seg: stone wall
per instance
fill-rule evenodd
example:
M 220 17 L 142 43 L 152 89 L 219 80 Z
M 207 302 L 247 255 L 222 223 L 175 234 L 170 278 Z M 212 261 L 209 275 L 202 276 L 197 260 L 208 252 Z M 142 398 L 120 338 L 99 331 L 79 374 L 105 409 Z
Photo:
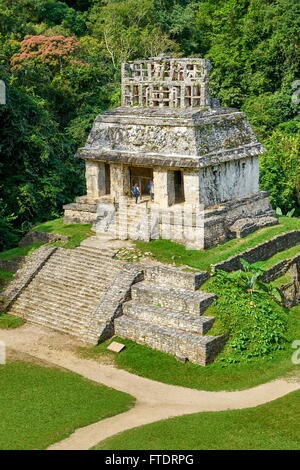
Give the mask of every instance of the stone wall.
M 169 207 L 175 203 L 175 197 L 174 176 L 174 172 L 169 170 L 165 168 L 155 168 L 153 172 L 154 192 L 154 200 L 160 207 L 165 208 Z
M 0 270 L 7 271 L 14 273 L 18 270 L 25 258 L 26 257 L 16 257 L 10 260 L 2 259 L 0 257 Z
M 58 247 L 41 246 L 30 255 L 26 258 L 26 262 L 17 272 L 13 279 L 2 293 L 2 295 L 5 299 L 4 306 L 5 311 L 9 309 L 13 303 L 19 296 L 23 290 L 27 287 L 32 280 L 52 255 L 56 251 Z
M 203 336 L 212 326 L 214 318 L 202 315 L 215 298 L 214 294 L 198 291 L 199 286 L 210 276 L 205 272 L 186 272 L 177 268 L 161 265 L 143 265 L 144 280 L 135 284 L 131 290 L 131 299 L 123 304 L 123 315 L 115 319 L 115 335 L 130 339 L 139 343 L 175 356 L 182 361 L 190 360 L 203 366 L 212 362 L 223 347 L 227 339 L 227 335 L 213 336 Z
M 130 178 L 129 167 L 125 165 L 121 164 L 116 164 L 112 163 L 110 166 L 110 178 L 111 182 L 110 186 L 111 190 L 111 196 L 117 200 L 121 197 L 130 195 Z
M 64 224 L 73 224 L 77 223 L 86 224 L 92 224 L 96 222 L 97 218 L 97 205 L 96 201 L 94 204 L 79 202 L 68 204 L 63 206 L 64 212 Z
M 177 287 L 193 291 L 197 290 L 203 282 L 205 282 L 210 276 L 207 271 L 201 271 L 193 272 L 185 271 L 175 268 L 169 266 L 161 265 L 155 265 L 153 266 L 144 266 L 144 273 L 145 271 L 144 280 L 152 282 L 156 282 L 161 285 L 165 285 L 170 286 Z
M 295 256 L 296 257 L 286 259 L 278 262 L 270 268 L 265 271 L 261 278 L 262 282 L 269 283 L 273 281 L 282 276 L 288 271 L 295 265 L 300 267 L 300 254 L 299 254 Z
M 283 304 L 287 307 L 291 307 L 300 304 L 300 254 L 298 256 L 290 260 L 290 264 L 287 270 L 290 274 L 292 279 L 291 281 L 280 286 L 278 289 L 282 296 L 283 300 Z
M 289 232 L 275 236 L 270 240 L 245 251 L 237 255 L 231 257 L 224 261 L 220 263 L 215 264 L 211 266 L 213 272 L 218 269 L 226 271 L 233 271 L 238 270 L 243 268 L 240 262 L 240 257 L 252 264 L 258 261 L 262 261 L 268 259 L 273 256 L 278 252 L 283 251 L 292 247 L 300 243 L 300 230 L 295 230 L 290 232 Z
M 262 191 L 244 198 L 240 198 L 236 200 L 229 201 L 214 208 L 209 208 L 204 211 L 205 241 L 205 248 L 210 248 L 226 241 L 232 238 L 239 238 L 249 234 L 258 229 L 277 224 L 278 222 L 269 200 L 267 192 Z
M 51 243 L 59 241 L 68 241 L 70 237 L 59 234 L 52 233 L 39 231 L 31 231 L 33 232 L 28 232 L 21 240 L 18 245 L 21 247 L 27 246 L 31 244 L 36 242 L 47 243 Z
M 104 163 L 100 162 L 95 162 L 87 160 L 85 163 L 85 176 L 86 180 L 87 196 L 91 198 L 97 198 L 106 194 L 105 175 L 105 167 Z
M 206 207 L 208 207 L 219 204 L 223 202 L 232 200 L 252 194 L 257 193 L 259 189 L 259 180 L 258 157 L 254 156 L 247 159 L 226 162 L 219 165 L 217 165 L 200 169 L 200 202 Z
M 111 337 L 114 333 L 114 321 L 118 316 L 122 315 L 122 306 L 125 301 L 130 299 L 131 286 L 135 283 L 143 279 L 143 273 L 140 267 L 129 264 L 127 264 L 122 271 L 118 273 L 101 300 L 101 301 L 97 307 L 90 324 L 89 330 L 84 339 L 89 342 L 102 342 Z
M 180 205 L 168 206 L 168 194 L 163 184 L 168 178 L 168 171 L 157 172 L 161 181 L 161 193 L 156 186 L 155 198 L 165 199 L 165 205 L 156 204 L 133 204 L 132 199 L 120 198 L 118 202 L 103 199 L 95 200 L 95 204 L 84 203 L 84 198 L 79 198 L 82 202 L 65 205 L 65 223 L 89 223 L 93 224 L 98 233 L 104 226 L 107 233 L 106 220 L 101 220 L 106 213 L 115 212 L 114 217 L 109 218 L 111 238 L 142 240 L 148 241 L 159 237 L 184 244 L 191 248 L 198 249 L 209 248 L 233 238 L 244 236 L 260 228 L 278 223 L 270 204 L 267 192 L 262 192 L 237 200 L 228 202 L 214 208 L 202 210 L 203 206 L 186 202 Z
M 200 204 L 200 177 L 199 172 L 195 171 L 189 171 L 185 170 L 183 173 L 184 198 L 184 199 L 186 203 L 188 203 L 198 205 Z

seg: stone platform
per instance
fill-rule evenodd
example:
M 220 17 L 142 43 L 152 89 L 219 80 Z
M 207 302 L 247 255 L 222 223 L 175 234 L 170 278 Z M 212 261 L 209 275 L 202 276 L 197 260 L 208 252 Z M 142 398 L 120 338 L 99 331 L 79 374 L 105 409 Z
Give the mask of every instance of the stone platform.
M 96 198 L 93 202 L 87 197 L 77 198 L 77 203 L 64 205 L 65 215 L 64 222 L 68 224 L 73 223 L 91 223 L 98 237 L 103 236 L 107 239 L 124 240 L 128 239 L 149 241 L 155 239 L 162 238 L 185 244 L 188 248 L 197 249 L 209 248 L 233 238 L 240 238 L 260 228 L 279 223 L 271 206 L 266 192 L 260 192 L 241 199 L 227 202 L 201 211 L 199 207 L 195 207 L 186 203 L 177 204 L 167 208 L 161 208 L 156 203 L 152 203 L 148 200 L 143 200 L 137 205 L 129 198 L 123 198 L 119 203 L 107 198 Z

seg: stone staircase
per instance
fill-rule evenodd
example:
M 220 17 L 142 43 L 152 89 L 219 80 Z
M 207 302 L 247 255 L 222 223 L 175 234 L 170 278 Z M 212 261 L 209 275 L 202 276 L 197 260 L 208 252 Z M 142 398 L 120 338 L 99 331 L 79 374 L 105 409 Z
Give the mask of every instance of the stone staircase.
M 131 286 L 131 300 L 123 304 L 123 315 L 115 319 L 115 335 L 126 338 L 173 355 L 182 360 L 188 359 L 193 362 L 205 365 L 213 361 L 222 348 L 226 340 L 226 336 L 203 336 L 212 326 L 214 318 L 202 316 L 208 306 L 214 301 L 215 295 L 199 291 L 198 288 L 208 276 L 206 272 L 191 273 L 164 266 L 145 267 L 144 281 Z
M 187 360 L 204 365 L 213 361 L 222 348 L 226 340 L 225 336 L 206 336 L 213 323 L 213 318 L 202 315 L 213 301 L 216 295 L 199 291 L 199 287 L 210 275 L 206 272 L 190 272 L 163 265 L 144 266 L 138 263 L 125 263 L 111 259 L 115 251 L 101 249 L 86 245 L 70 250 L 44 245 L 34 252 L 21 267 L 5 293 L 9 313 L 24 318 L 30 322 L 54 329 L 78 338 L 82 341 L 93 344 L 104 341 L 114 334 L 176 356 L 181 360 Z
M 24 318 L 28 321 L 46 326 L 85 340 L 89 337 L 92 323 L 95 312 L 105 293 L 116 277 L 122 270 L 123 264 L 112 259 L 114 252 L 107 250 L 101 250 L 85 246 L 81 246 L 75 249 L 69 250 L 61 248 L 57 249 L 13 303 L 10 309 L 11 314 Z M 100 336 L 100 330 L 96 335 Z

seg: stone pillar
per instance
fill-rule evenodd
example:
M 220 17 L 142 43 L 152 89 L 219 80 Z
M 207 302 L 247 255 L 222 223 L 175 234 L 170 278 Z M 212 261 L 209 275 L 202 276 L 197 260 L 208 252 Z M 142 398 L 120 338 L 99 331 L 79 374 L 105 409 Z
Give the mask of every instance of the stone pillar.
M 86 166 L 85 177 L 86 178 L 87 196 L 92 199 L 97 198 L 106 194 L 105 179 L 105 167 L 104 163 L 100 162 L 86 161 L 85 166 Z
M 175 203 L 175 196 L 174 175 L 174 171 L 171 171 L 164 168 L 155 168 L 153 172 L 154 192 L 154 202 L 158 204 L 161 207 L 165 208 L 170 206 Z
M 111 196 L 115 198 L 117 201 L 120 197 L 129 196 L 130 192 L 130 178 L 129 167 L 122 164 L 116 164 L 114 163 L 110 165 L 111 190 Z
M 184 194 L 185 202 L 196 206 L 200 204 L 200 177 L 199 172 L 184 172 L 183 175 Z

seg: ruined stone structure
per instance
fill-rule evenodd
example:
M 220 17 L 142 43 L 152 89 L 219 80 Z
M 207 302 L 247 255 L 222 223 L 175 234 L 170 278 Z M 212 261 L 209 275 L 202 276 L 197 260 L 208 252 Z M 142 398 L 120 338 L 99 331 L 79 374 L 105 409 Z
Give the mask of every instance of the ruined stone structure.
M 76 203 L 65 206 L 65 223 L 83 222 L 95 224 L 98 235 L 107 234 L 110 238 L 152 239 L 160 237 L 184 243 L 199 249 L 213 246 L 233 237 L 240 237 L 260 227 L 277 223 L 266 192 L 259 191 L 259 178 L 258 157 L 264 150 L 253 133 L 244 114 L 234 109 L 220 107 L 218 101 L 210 97 L 208 86 L 210 63 L 205 59 L 179 59 L 158 57 L 147 60 L 125 63 L 122 67 L 122 106 L 104 113 L 96 118 L 85 146 L 77 151 L 77 157 L 85 159 L 87 195 L 77 198 Z M 131 189 L 134 184 L 138 185 L 142 194 L 139 209 L 133 202 Z M 154 202 L 149 199 L 149 187 L 151 181 L 154 186 Z
M 213 361 L 222 348 L 226 340 L 226 335 L 215 336 L 207 335 L 215 319 L 202 315 L 214 299 L 216 295 L 198 291 L 199 286 L 209 277 L 207 272 L 192 273 L 165 266 L 145 266 L 140 264 L 126 263 L 112 259 L 113 251 L 81 246 L 75 249 L 66 249 L 44 245 L 28 256 L 17 272 L 13 280 L 2 293 L 5 300 L 4 309 L 33 323 L 43 325 L 74 336 L 87 343 L 96 344 L 109 338 L 114 334 L 129 338 L 140 343 L 176 356 L 182 359 L 205 365 Z

